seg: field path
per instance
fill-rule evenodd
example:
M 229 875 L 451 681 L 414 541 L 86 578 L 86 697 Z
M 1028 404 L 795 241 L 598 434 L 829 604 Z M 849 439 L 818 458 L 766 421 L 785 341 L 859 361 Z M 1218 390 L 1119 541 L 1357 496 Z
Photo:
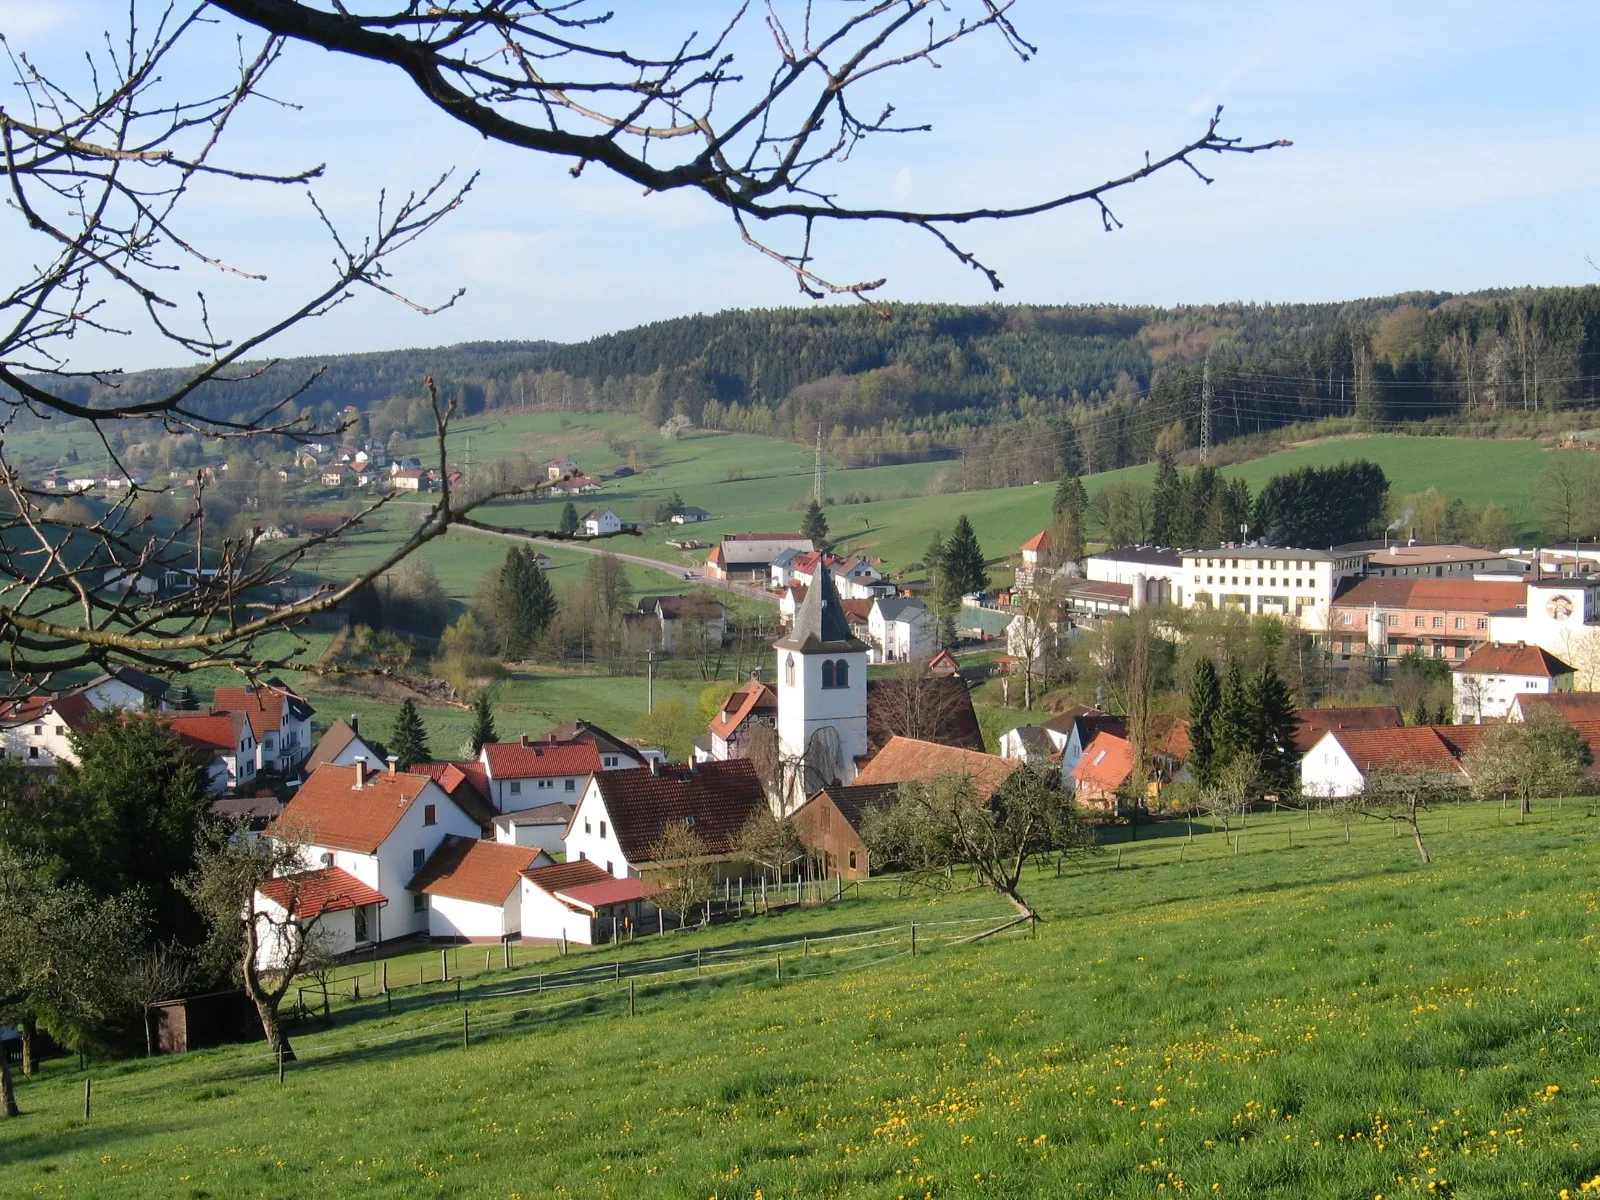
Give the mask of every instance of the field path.
M 561 549 L 596 555 L 609 552 L 622 561 L 664 573 L 681 582 L 701 583 L 738 593 L 752 599 L 775 605 L 778 597 L 757 586 L 713 579 L 706 575 L 703 566 L 686 570 L 646 557 L 619 552 L 609 547 L 610 538 L 599 539 L 600 543 L 547 538 L 515 531 L 491 529 L 480 525 L 461 523 L 456 527 L 477 533 Z

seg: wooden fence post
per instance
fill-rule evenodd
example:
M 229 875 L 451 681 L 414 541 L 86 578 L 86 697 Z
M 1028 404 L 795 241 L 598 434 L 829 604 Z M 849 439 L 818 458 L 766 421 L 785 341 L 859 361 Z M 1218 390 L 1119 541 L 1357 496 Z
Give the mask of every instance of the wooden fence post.
M 512 958 L 511 943 L 508 937 L 503 943 L 503 965 L 505 970 L 510 970 L 512 965 Z
M 775 954 L 775 978 L 777 982 L 781 983 L 782 979 L 782 974 L 781 953 Z
M 631 1019 L 635 1014 L 635 981 L 630 977 L 628 992 L 628 1014 Z
M 910 923 L 910 953 L 912 957 L 916 957 L 916 924 L 914 921 Z
M 696 949 L 696 965 L 695 963 L 697 974 L 702 970 L 702 948 L 698 947 Z
M 448 951 L 445 949 L 441 949 L 441 981 L 445 982 L 449 980 L 448 958 Z
M 389 991 L 387 980 L 387 961 L 385 960 L 381 965 L 381 990 L 387 995 Z
M 91 1113 L 92 1079 L 86 1077 L 84 1089 L 83 1118 L 85 1122 L 89 1121 Z
M 281 1043 L 277 1050 L 277 1063 L 278 1083 L 283 1084 L 285 1076 L 285 1057 L 284 1050 Z
M 469 1012 L 467 1007 L 463 1006 L 463 1048 L 469 1047 L 470 1037 Z

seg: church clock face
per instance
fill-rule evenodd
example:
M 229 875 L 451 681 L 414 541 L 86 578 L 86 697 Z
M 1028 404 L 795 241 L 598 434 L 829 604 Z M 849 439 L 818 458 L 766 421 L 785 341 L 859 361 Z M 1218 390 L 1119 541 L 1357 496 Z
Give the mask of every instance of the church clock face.
M 1546 607 L 1548 615 L 1553 619 L 1559 621 L 1567 620 L 1575 610 L 1571 600 L 1563 595 L 1556 595 L 1548 601 Z

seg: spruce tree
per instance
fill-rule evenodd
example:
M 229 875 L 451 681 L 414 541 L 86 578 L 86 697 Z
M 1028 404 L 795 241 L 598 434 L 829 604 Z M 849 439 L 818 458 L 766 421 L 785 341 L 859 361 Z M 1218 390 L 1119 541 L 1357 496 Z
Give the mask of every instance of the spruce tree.
M 472 756 L 477 757 L 485 744 L 497 742 L 498 738 L 487 690 L 480 692 L 474 703 L 474 714 L 473 723 L 469 736 Z
M 1168 450 L 1158 453 L 1157 469 L 1151 501 L 1151 540 L 1159 546 L 1172 546 L 1188 539 L 1184 521 L 1185 497 L 1184 481 L 1177 470 L 1173 456 Z
M 558 604 L 553 588 L 543 570 L 538 567 L 534 552 L 530 547 L 524 547 L 524 563 L 519 576 L 525 587 L 526 627 L 529 649 L 543 636 L 556 615 Z
M 1259 758 L 1261 783 L 1264 791 L 1282 797 L 1294 791 L 1298 753 L 1293 742 L 1298 724 L 1290 691 L 1270 663 L 1263 663 L 1246 688 L 1254 725 L 1254 749 Z
M 564 536 L 575 535 L 579 529 L 579 515 L 573 502 L 568 501 L 562 511 L 559 526 L 559 532 Z
M 945 583 L 947 591 L 957 599 L 966 594 L 986 591 L 989 585 L 984 554 L 969 520 L 964 514 L 957 519 L 950 541 L 944 548 Z
M 1074 473 L 1062 477 L 1058 484 L 1053 501 L 1053 514 L 1057 516 L 1070 512 L 1075 515 L 1081 525 L 1083 515 L 1088 506 L 1088 497 L 1080 478 Z
M 1231 659 L 1225 670 L 1212 741 L 1215 767 L 1218 771 L 1238 754 L 1250 754 L 1255 750 L 1254 714 L 1238 659 Z
M 426 731 L 413 700 L 408 697 L 402 704 L 395 720 L 390 740 L 390 751 L 396 757 L 398 769 L 404 771 L 416 764 L 431 761 L 431 752 L 428 745 Z
M 515 546 L 509 549 L 496 578 L 492 599 L 493 621 L 498 638 L 502 657 L 508 660 L 518 660 L 525 657 L 531 647 L 526 632 L 528 625 L 527 590 L 522 586 L 523 568 L 521 548 Z
M 808 506 L 802 523 L 801 534 L 812 541 L 814 547 L 820 550 L 827 544 L 829 533 L 828 523 L 820 505 L 814 498 Z
M 1217 759 L 1216 730 L 1221 697 L 1220 683 L 1215 667 L 1209 658 L 1202 657 L 1195 662 L 1188 688 L 1189 720 L 1188 736 L 1191 748 L 1189 766 L 1197 784 L 1202 787 L 1210 787 L 1215 783 L 1219 764 Z

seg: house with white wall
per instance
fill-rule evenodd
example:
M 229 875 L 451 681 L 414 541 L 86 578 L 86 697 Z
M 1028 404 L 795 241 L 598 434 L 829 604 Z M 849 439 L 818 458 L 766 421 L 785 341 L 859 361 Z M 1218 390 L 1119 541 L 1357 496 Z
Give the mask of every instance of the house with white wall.
M 605 507 L 590 509 L 581 519 L 580 526 L 584 536 L 595 537 L 621 532 L 622 521 L 613 510 Z
M 329 866 L 267 880 L 254 896 L 257 932 L 257 966 L 267 971 L 286 963 L 308 928 L 314 935 L 318 949 L 337 956 L 376 944 L 386 897 L 342 868 Z
M 591 945 L 613 940 L 624 927 L 647 928 L 650 916 L 660 922 L 660 912 L 647 902 L 657 891 L 655 884 L 640 878 L 616 878 L 591 861 L 580 860 L 530 869 L 522 873 L 521 914 L 523 940 Z
M 189 752 L 206 773 L 206 792 L 216 795 L 248 786 L 254 782 L 256 773 L 256 744 L 251 724 L 242 713 L 203 714 L 193 713 L 165 713 L 159 718 Z
M 1429 772 L 1448 782 L 1466 784 L 1467 778 L 1460 764 L 1460 758 L 1485 732 L 1478 726 L 1414 726 L 1410 727 L 1357 730 L 1329 730 L 1300 760 L 1302 794 L 1312 797 L 1339 798 L 1358 795 L 1365 789 L 1369 774 L 1375 770 L 1392 770 L 1410 773 Z
M 476 840 L 481 828 L 430 777 L 393 770 L 374 770 L 362 759 L 349 767 L 325 765 L 313 772 L 264 835 L 296 842 L 307 870 L 336 866 L 383 895 L 388 903 L 369 940 L 383 941 L 428 932 L 428 896 L 407 886 L 449 834 Z
M 1548 694 L 1573 691 L 1576 670 L 1540 646 L 1523 643 L 1512 644 L 1492 642 L 1477 647 L 1465 661 L 1458 664 L 1452 669 L 1452 688 L 1456 719 L 1462 723 L 1475 724 L 1507 717 L 1517 697 L 1524 694 Z
M 306 760 L 312 750 L 311 721 L 315 711 L 306 701 L 279 683 L 267 683 L 252 687 L 218 687 L 210 710 L 214 713 L 242 713 L 250 721 L 257 749 L 256 770 L 272 771 L 287 778 Z
M 575 811 L 575 805 L 558 801 L 493 817 L 491 823 L 494 841 L 499 843 L 540 849 L 551 855 L 564 853 L 566 830 Z
M 553 743 L 532 740 L 524 733 L 517 742 L 484 744 L 478 760 L 486 769 L 489 800 L 498 813 L 509 813 L 554 802 L 576 803 L 595 774 L 603 770 L 600 754 L 594 742 Z
M 522 934 L 522 872 L 555 863 L 541 848 L 500 843 L 449 835 L 407 885 L 411 892 L 428 897 L 428 935 L 431 939 L 473 942 L 499 942 Z
M 904 597 L 878 597 L 873 601 L 868 618 L 868 628 L 873 650 L 872 662 L 902 662 L 917 661 L 930 657 L 937 649 L 937 620 L 919 599 Z
M 306 760 L 301 765 L 306 775 L 324 765 L 352 766 L 357 758 L 363 758 L 370 764 L 382 763 L 384 757 L 378 745 L 361 738 L 357 717 L 352 713 L 348 720 L 336 719 L 316 742 Z
M 593 776 L 565 832 L 567 862 L 589 861 L 619 879 L 642 876 L 656 864 L 651 850 L 671 825 L 688 825 L 706 844 L 708 862 L 734 862 L 736 838 L 752 814 L 768 804 L 760 778 L 749 759 L 737 758 L 722 762 L 708 761 L 690 766 L 603 772 Z

